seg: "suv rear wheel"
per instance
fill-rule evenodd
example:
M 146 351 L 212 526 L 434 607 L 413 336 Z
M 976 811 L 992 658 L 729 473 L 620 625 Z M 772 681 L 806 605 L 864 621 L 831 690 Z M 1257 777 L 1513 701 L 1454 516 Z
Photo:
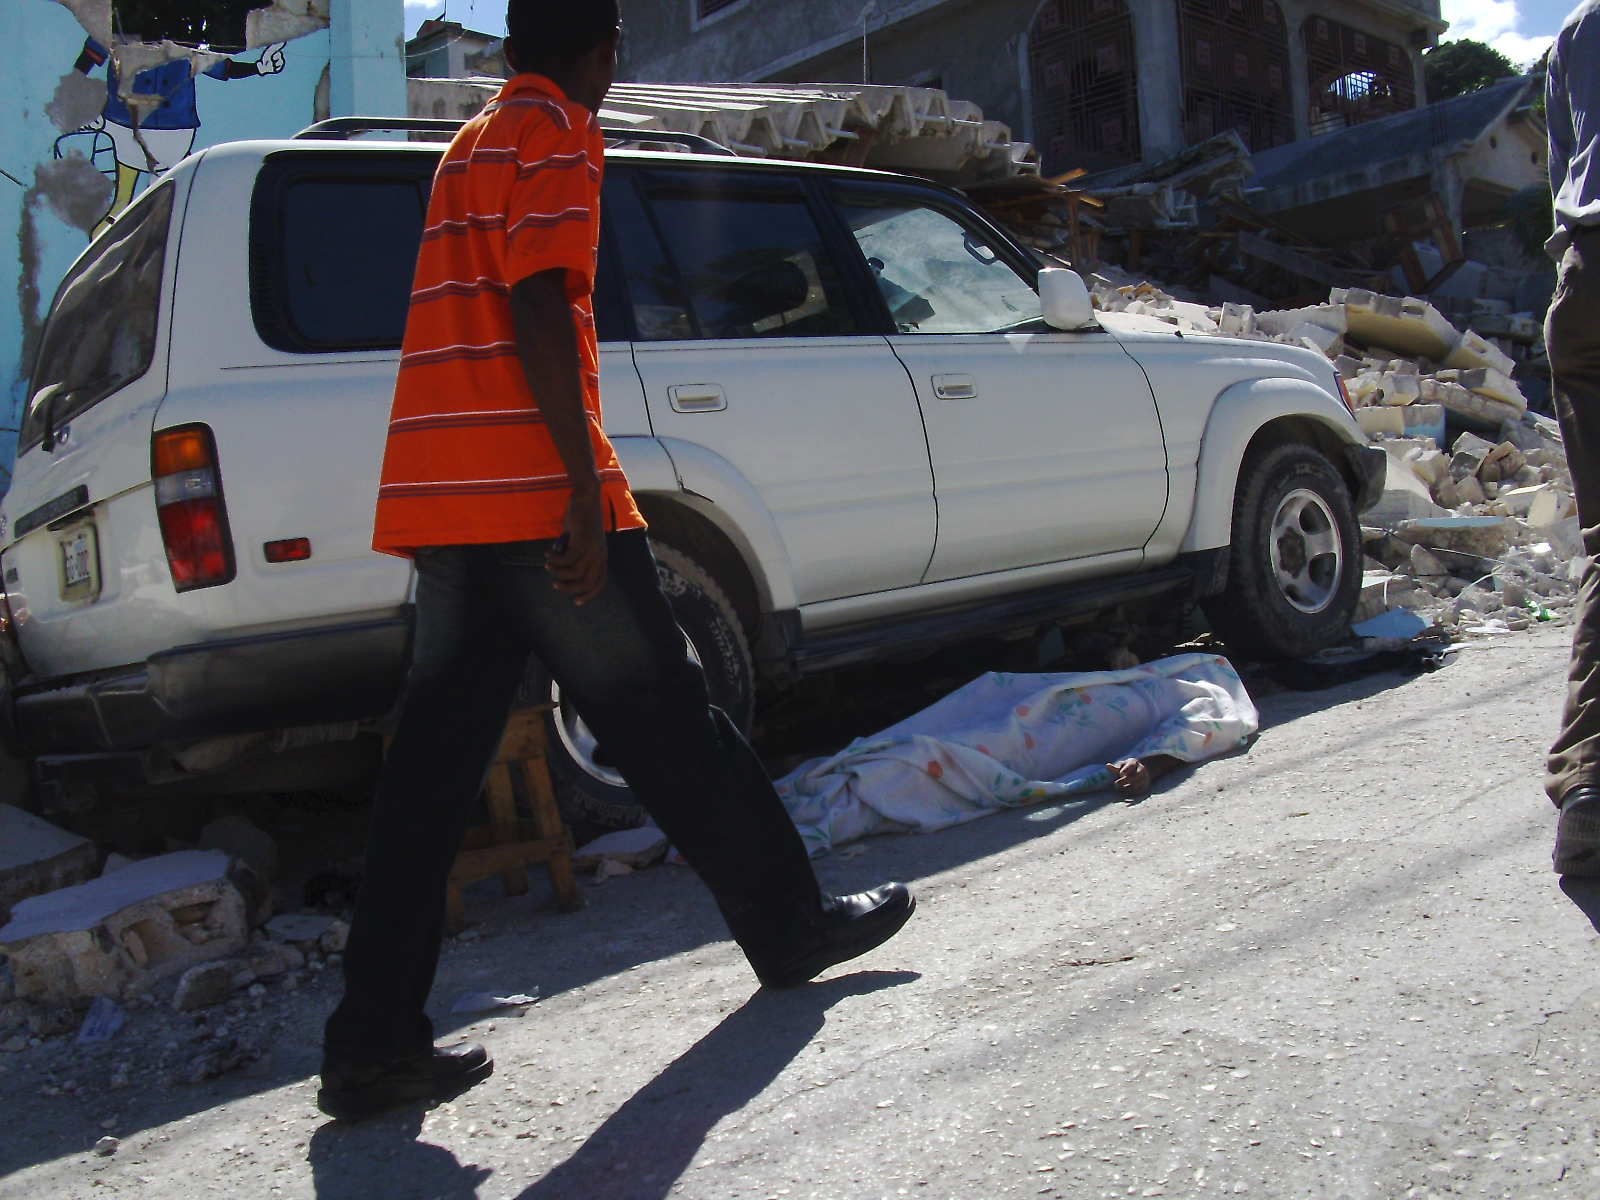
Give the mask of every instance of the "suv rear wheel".
M 1346 637 L 1358 597 L 1361 574 L 1361 543 L 1349 490 L 1334 466 L 1319 451 L 1302 444 L 1284 444 L 1246 460 L 1236 496 L 1228 586 L 1203 604 L 1215 630 L 1233 651 L 1271 658 L 1303 657 Z
M 749 730 L 754 700 L 754 667 L 747 639 L 727 594 L 691 555 L 668 545 L 652 542 L 662 589 L 688 641 L 690 652 L 704 670 L 712 703 L 723 709 L 742 730 Z M 549 716 L 548 740 L 551 771 L 561 809 L 570 823 L 611 828 L 632 828 L 644 822 L 646 814 L 573 706 L 562 704 L 559 688 L 546 681 L 547 697 L 558 706 Z

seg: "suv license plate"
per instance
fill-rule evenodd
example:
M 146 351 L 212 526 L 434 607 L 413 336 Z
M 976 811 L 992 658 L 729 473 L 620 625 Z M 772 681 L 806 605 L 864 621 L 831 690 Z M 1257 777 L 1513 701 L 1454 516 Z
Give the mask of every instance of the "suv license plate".
M 97 541 L 94 525 L 81 525 L 59 536 L 62 569 L 61 596 L 64 601 L 82 601 L 97 598 L 100 588 Z

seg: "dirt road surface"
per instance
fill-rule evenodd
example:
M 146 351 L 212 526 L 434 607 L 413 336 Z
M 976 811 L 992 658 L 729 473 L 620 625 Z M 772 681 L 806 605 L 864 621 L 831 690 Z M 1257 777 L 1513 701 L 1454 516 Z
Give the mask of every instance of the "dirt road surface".
M 1173 778 L 1139 806 L 1109 801 L 1008 813 L 932 836 L 879 838 L 818 868 L 835 890 L 899 876 L 917 887 L 921 908 L 900 938 L 856 964 L 792 993 L 761 993 L 686 871 L 660 867 L 590 889 L 588 910 L 565 918 L 485 891 L 472 904 L 476 935 L 448 944 L 435 997 L 441 1013 L 464 991 L 541 992 L 523 1017 L 440 1018 L 441 1033 L 484 1039 L 498 1059 L 495 1077 L 454 1102 L 349 1128 L 324 1121 L 313 1109 L 319 1021 L 335 997 L 333 972 L 201 1015 L 139 1008 L 111 1046 L 89 1051 L 60 1038 L 0 1059 L 0 1196 L 63 1198 L 114 1196 L 694 1200 L 1180 1196 L 1333 1197 L 1593 1197 L 1600 1194 L 1600 1005 L 1595 984 L 1600 887 L 1559 884 L 1548 868 L 1552 813 L 1539 788 L 1540 762 L 1559 704 L 1567 631 L 1550 628 L 1469 644 L 1438 674 L 1372 677 L 1331 691 L 1264 696 L 1264 733 L 1249 752 Z M 204 1083 L 190 1061 L 224 1034 L 253 1041 L 265 1056 Z M 103 1134 L 121 1138 L 113 1155 L 92 1153 Z

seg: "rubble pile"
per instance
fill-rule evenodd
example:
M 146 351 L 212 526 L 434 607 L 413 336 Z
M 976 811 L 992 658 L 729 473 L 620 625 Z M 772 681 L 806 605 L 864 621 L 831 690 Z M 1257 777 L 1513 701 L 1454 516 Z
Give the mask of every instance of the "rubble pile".
M 1092 278 L 1094 302 L 1100 310 L 1146 317 L 1188 332 L 1301 346 L 1330 358 L 1342 381 L 1362 429 L 1390 456 L 1386 489 L 1379 503 L 1362 517 L 1367 560 L 1358 621 L 1394 607 L 1413 607 L 1438 624 L 1468 632 L 1500 632 L 1548 619 L 1571 606 L 1586 563 L 1564 451 L 1556 421 L 1531 411 L 1514 376 L 1529 348 L 1456 327 L 1427 301 L 1354 289 L 1332 289 L 1325 304 L 1279 311 L 1258 311 L 1245 304 L 1210 305 L 1180 298 L 1147 281 L 1126 282 L 1102 274 Z M 1517 338 L 1537 326 L 1524 317 Z

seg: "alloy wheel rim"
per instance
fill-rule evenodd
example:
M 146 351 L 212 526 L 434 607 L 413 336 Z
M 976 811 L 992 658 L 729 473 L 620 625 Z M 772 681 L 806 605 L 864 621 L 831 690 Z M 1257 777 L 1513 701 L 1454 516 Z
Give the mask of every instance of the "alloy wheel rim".
M 1344 570 L 1344 550 L 1332 509 L 1322 496 L 1308 489 L 1296 489 L 1282 498 L 1274 514 L 1269 535 L 1270 564 L 1276 586 L 1287 603 L 1299 613 L 1314 615 L 1326 610 L 1335 602 Z

